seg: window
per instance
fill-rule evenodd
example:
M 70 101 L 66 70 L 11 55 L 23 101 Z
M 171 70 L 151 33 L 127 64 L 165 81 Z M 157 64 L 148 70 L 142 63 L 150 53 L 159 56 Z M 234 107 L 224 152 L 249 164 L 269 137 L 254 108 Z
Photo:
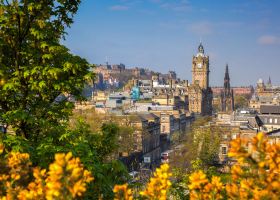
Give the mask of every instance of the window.
M 225 139 L 227 139 L 227 134 L 224 134 L 223 137 Z
M 271 122 L 273 121 L 271 117 L 269 120 L 269 123 L 273 123 Z
M 267 123 L 268 121 L 266 117 L 264 120 L 264 123 Z
M 274 123 L 277 124 L 278 123 L 278 119 L 276 118 L 275 117 Z
M 222 154 L 225 155 L 227 154 L 227 147 L 222 147 Z
M 236 139 L 237 137 L 238 136 L 234 133 L 233 135 L 232 133 L 232 139 Z

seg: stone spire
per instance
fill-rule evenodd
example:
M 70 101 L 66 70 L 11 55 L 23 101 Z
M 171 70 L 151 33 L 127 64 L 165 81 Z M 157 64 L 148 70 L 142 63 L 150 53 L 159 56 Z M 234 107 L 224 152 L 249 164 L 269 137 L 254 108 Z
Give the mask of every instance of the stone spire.
M 272 84 L 270 76 L 269 77 L 267 84 L 270 85 Z
M 227 97 L 229 96 L 231 92 L 230 87 L 230 79 L 229 75 L 228 64 L 226 64 L 226 68 L 224 80 L 224 88 L 225 96 Z

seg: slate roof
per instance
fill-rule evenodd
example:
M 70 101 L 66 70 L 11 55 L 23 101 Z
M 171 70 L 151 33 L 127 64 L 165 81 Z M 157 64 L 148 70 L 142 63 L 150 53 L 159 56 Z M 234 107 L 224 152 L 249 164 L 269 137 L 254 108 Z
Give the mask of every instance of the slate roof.
M 261 105 L 260 108 L 260 113 L 263 114 L 280 114 L 280 106 L 276 105 Z

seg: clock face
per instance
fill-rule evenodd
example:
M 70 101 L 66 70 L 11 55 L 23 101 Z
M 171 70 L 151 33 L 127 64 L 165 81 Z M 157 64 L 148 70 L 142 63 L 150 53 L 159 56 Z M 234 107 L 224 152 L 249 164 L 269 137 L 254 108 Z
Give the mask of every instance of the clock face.
M 202 67 L 202 63 L 198 63 L 197 65 L 199 69 L 200 68 Z

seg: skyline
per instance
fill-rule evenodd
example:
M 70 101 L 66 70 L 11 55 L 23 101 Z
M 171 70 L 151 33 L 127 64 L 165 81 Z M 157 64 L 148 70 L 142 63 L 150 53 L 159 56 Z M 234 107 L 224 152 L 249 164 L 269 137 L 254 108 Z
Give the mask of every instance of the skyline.
M 191 68 L 192 56 L 197 53 L 197 48 L 201 38 L 206 54 L 210 55 L 210 83 L 213 87 L 222 85 L 225 71 L 225 67 L 228 62 L 232 86 L 255 85 L 260 77 L 266 82 L 270 76 L 273 84 L 280 84 L 280 80 L 276 79 L 280 71 L 277 57 L 280 52 L 280 24 L 277 20 L 280 16 L 277 12 L 280 2 L 276 0 L 272 0 L 268 3 L 263 0 L 231 0 L 221 3 L 217 0 L 210 1 L 162 0 L 110 0 L 106 1 L 96 0 L 91 1 L 86 0 L 81 3 L 80 9 L 74 19 L 74 23 L 68 31 L 68 35 L 63 43 L 74 53 L 87 59 L 92 64 L 104 64 L 107 56 L 108 62 L 114 64 L 123 63 L 129 67 L 138 66 L 165 73 L 173 69 L 181 79 L 187 79 L 191 82 Z

